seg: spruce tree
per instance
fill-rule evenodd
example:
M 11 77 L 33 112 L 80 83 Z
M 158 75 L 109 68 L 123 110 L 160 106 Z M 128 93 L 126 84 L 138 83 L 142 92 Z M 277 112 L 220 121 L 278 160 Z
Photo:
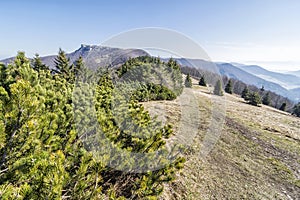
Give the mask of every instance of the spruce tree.
M 84 65 L 82 56 L 81 56 L 75 61 L 74 74 L 76 76 L 78 76 L 85 66 Z
M 192 86 L 192 80 L 190 76 L 190 74 L 187 74 L 185 81 L 185 87 L 191 88 Z
M 300 117 L 300 102 L 294 106 L 293 109 L 293 114 L 297 116 L 298 117 Z
M 270 93 L 268 92 L 269 93 L 265 93 L 267 94 L 263 97 L 262 102 L 264 105 L 270 105 L 271 102 L 270 97 Z
M 202 86 L 206 86 L 207 85 L 205 79 L 204 75 L 203 77 L 202 75 L 199 81 L 199 85 Z
M 215 85 L 214 90 L 213 94 L 214 92 L 214 94 L 219 96 L 223 96 L 223 92 L 221 80 L 218 80 Z
M 35 57 L 33 58 L 32 65 L 33 69 L 37 71 L 44 70 L 49 70 L 49 68 L 43 63 L 42 62 L 41 57 L 40 59 L 39 54 L 35 54 Z
M 232 83 L 231 79 L 230 79 L 225 87 L 225 92 L 231 94 L 233 93 L 232 84 Z
M 61 49 L 59 49 L 59 51 L 58 55 L 55 59 L 54 61 L 55 65 L 55 69 L 53 69 L 53 72 L 58 74 L 68 81 L 72 82 L 74 79 L 74 64 L 70 65 L 70 59 L 67 57 L 65 52 Z
M 286 109 L 287 103 L 285 102 L 283 103 L 282 104 L 279 109 L 282 111 L 285 111 Z
M 259 106 L 257 105 L 261 104 L 261 99 L 260 95 L 256 92 L 252 92 L 249 94 L 249 98 L 248 102 L 250 105 Z
M 247 101 L 249 98 L 249 93 L 250 95 L 248 87 L 246 86 L 242 92 L 242 93 L 241 97 Z

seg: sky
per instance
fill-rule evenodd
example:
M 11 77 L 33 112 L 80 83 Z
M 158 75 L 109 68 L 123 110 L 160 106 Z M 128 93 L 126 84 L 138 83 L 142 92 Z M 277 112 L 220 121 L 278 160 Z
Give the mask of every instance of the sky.
M 237 0 L 193 0 L 189 1 L 169 0 L 111 0 L 107 1 L 95 0 L 45 0 L 41 1 L 35 0 L 2 0 L 0 4 L 0 59 L 14 56 L 19 51 L 25 51 L 27 56 L 32 57 L 36 52 L 43 56 L 57 53 L 60 47 L 66 51 L 71 52 L 79 48 L 81 44 L 100 44 L 112 36 L 122 32 L 138 28 L 149 27 L 164 28 L 177 31 L 193 40 L 202 47 L 213 61 L 242 63 L 247 64 L 257 64 L 274 71 L 300 70 L 300 0 L 253 0 L 249 1 Z

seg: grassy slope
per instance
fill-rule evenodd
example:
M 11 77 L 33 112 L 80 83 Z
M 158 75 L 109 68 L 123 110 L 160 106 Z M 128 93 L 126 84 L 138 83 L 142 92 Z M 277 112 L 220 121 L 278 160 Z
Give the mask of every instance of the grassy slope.
M 213 149 L 207 157 L 200 157 L 198 153 L 201 149 L 202 142 L 209 126 L 212 106 L 209 93 L 207 88 L 194 85 L 193 90 L 199 102 L 199 109 L 201 113 L 200 126 L 199 131 L 194 139 L 189 152 L 186 153 L 187 161 L 185 168 L 178 176 L 177 180 L 171 184 L 167 185 L 164 193 L 160 199 L 276 199 L 300 199 L 300 119 L 283 112 L 276 110 L 266 106 L 258 107 L 254 107 L 244 103 L 242 99 L 233 95 L 226 95 L 226 116 L 223 130 L 219 139 Z M 145 103 L 145 107 L 151 111 L 154 115 L 158 113 L 161 118 L 165 113 L 165 120 L 169 121 L 177 126 L 177 122 L 180 118 L 180 107 L 178 101 L 173 101 L 169 102 L 155 102 Z

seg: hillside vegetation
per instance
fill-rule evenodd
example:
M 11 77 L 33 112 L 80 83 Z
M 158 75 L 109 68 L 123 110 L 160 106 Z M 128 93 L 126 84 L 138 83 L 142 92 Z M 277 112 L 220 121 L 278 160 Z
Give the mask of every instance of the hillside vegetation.
M 55 67 L 51 70 L 37 55 L 31 62 L 21 51 L 12 64 L 0 65 L 0 199 L 300 199 L 300 119 L 290 114 L 265 105 L 256 106 L 235 95 L 232 81 L 226 85 L 226 94 L 223 90 L 222 77 L 214 77 L 215 87 L 210 83 L 207 87 L 199 86 L 198 80 L 192 79 L 190 74 L 182 76 L 178 63 L 172 59 L 166 62 L 147 56 L 129 59 L 118 68 L 100 68 L 96 71 L 89 71 L 80 56 L 76 61 L 72 62 L 61 49 L 54 61 Z
M 164 88 L 162 94 L 160 85 L 154 88 L 150 87 L 143 88 L 144 85 L 136 85 L 135 79 L 123 79 L 119 82 L 113 71 L 106 71 L 90 72 L 85 66 L 81 58 L 77 59 L 75 64 L 71 64 L 64 51 L 60 50 L 58 55 L 55 59 L 55 69 L 51 70 L 43 64 L 38 56 L 31 62 L 26 58 L 24 53 L 20 52 L 12 64 L 5 65 L 0 63 L 0 195 L 1 199 L 137 199 L 156 199 L 162 193 L 165 182 L 174 181 L 176 172 L 182 168 L 185 159 L 175 151 L 167 149 L 166 142 L 173 134 L 172 127 L 168 124 L 163 125 L 158 121 L 150 117 L 148 112 L 138 103 L 137 99 L 143 99 L 137 92 L 133 98 L 126 99 L 126 94 L 144 89 L 141 94 L 146 92 L 151 94 L 152 99 L 163 99 L 171 93 L 173 99 L 182 92 L 181 79 L 175 77 L 181 74 L 176 62 L 162 63 L 161 68 L 170 74 L 174 73 L 176 86 L 174 91 Z M 151 60 L 139 70 L 131 75 L 147 75 L 151 78 L 149 73 Z
M 212 109 L 219 110 L 212 107 L 212 93 L 205 87 L 198 86 L 198 81 L 194 80 L 193 91 L 199 102 L 199 110 L 201 114 L 199 131 L 190 146 L 190 150 L 186 154 L 187 161 L 183 170 L 178 176 L 177 181 L 166 185 L 166 189 L 161 199 L 300 199 L 300 119 L 288 113 L 280 111 L 268 106 L 256 107 L 245 103 L 243 99 L 237 96 L 226 94 L 226 113 L 225 122 L 219 139 L 210 153 L 205 157 L 198 155 L 203 147 L 203 141 L 209 127 L 212 113 Z M 165 120 L 175 123 L 180 117 L 180 105 L 178 100 L 167 102 L 150 102 L 145 105 L 147 109 L 152 110 L 152 114 L 155 115 L 155 108 L 164 107 Z

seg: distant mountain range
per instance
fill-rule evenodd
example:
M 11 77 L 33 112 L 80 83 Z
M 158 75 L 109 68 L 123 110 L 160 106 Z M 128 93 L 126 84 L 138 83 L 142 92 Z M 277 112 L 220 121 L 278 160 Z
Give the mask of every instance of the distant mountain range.
M 298 71 L 292 71 L 286 73 L 289 74 L 290 74 L 300 77 L 300 70 Z
M 254 75 L 271 82 L 277 83 L 284 87 L 284 88 L 289 89 L 300 88 L 300 79 L 298 76 L 290 74 L 286 74 L 274 72 L 269 71 L 259 66 L 255 65 L 240 65 L 236 67 L 238 67 L 243 70 Z
M 222 75 L 229 76 L 227 77 L 237 79 L 247 84 L 261 88 L 263 85 L 266 90 L 269 90 L 286 97 L 294 101 L 300 101 L 300 71 L 290 72 L 288 74 L 269 71 L 257 65 L 245 65 L 237 63 L 215 63 L 199 59 L 192 59 L 178 58 L 177 61 L 184 66 L 194 67 L 213 72 L 218 72 Z M 77 50 L 68 54 L 67 55 L 72 63 L 81 56 L 88 67 L 92 69 L 96 69 L 100 66 L 107 66 L 112 67 L 120 65 L 130 58 L 141 56 L 146 56 L 150 55 L 146 51 L 138 49 L 123 49 L 108 47 L 93 45 L 81 45 L 81 47 Z M 52 68 L 54 67 L 54 60 L 56 56 L 51 56 L 40 57 L 44 63 Z M 10 58 L 0 61 L 6 64 L 12 62 L 14 58 Z
M 176 59 L 179 63 L 185 66 L 194 67 L 204 70 L 207 70 L 213 72 L 218 71 L 222 75 L 235 79 L 239 80 L 249 85 L 253 85 L 259 88 L 263 86 L 267 90 L 269 90 L 288 98 L 294 101 L 300 101 L 300 78 L 294 75 L 277 73 L 265 70 L 261 67 L 257 66 L 250 66 L 234 63 L 235 64 L 229 63 L 215 63 L 208 61 L 197 59 L 191 59 L 179 58 L 181 59 Z M 291 88 L 286 88 L 287 85 Z

